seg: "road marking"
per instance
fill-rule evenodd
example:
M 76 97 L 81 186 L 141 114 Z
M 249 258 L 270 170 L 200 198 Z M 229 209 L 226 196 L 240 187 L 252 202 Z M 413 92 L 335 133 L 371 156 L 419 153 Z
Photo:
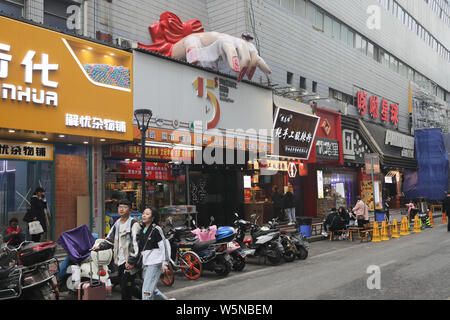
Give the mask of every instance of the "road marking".
M 383 264 L 382 264 L 379 266 L 380 268 L 385 267 L 392 264 L 396 263 L 396 261 L 394 260 L 387 262 Z

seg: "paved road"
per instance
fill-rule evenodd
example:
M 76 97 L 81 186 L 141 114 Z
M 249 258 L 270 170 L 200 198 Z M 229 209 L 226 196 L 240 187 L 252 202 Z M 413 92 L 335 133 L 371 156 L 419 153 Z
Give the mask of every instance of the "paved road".
M 385 299 L 389 300 L 404 299 L 450 299 L 450 278 L 447 273 L 450 260 L 450 236 L 445 225 L 437 224 L 434 229 L 427 229 L 420 233 L 380 243 L 366 243 L 342 241 L 324 241 L 312 243 L 310 257 L 305 261 L 298 261 L 273 267 L 269 266 L 247 265 L 245 272 L 235 273 L 224 279 L 218 279 L 212 272 L 197 281 L 188 281 L 178 274 L 173 289 L 161 288 L 167 294 L 178 299 L 199 300 L 256 299 L 254 300 L 325 299 Z M 367 273 L 367 268 L 373 265 L 380 267 L 380 289 L 368 290 L 367 281 L 372 274 Z
M 274 266 L 260 264 L 255 259 L 251 259 L 243 272 L 237 273 L 233 272 L 227 278 L 220 278 L 214 272 L 205 271 L 203 276 L 197 280 L 191 281 L 178 272 L 173 287 L 169 288 L 160 283 L 159 287 L 165 294 L 178 300 L 270 300 L 361 299 L 365 300 L 380 299 L 392 300 L 415 299 L 450 299 L 450 278 L 447 274 L 450 260 L 450 236 L 445 225 L 437 219 L 435 228 L 422 230 L 423 232 L 379 243 L 366 243 L 343 241 L 321 241 L 312 243 L 308 259 Z M 369 290 L 367 286 L 368 278 L 373 278 L 373 273 L 368 273 L 369 266 L 378 266 L 380 273 L 380 289 Z M 117 286 L 108 300 L 119 300 L 121 296 Z M 378 284 L 371 279 L 370 284 Z

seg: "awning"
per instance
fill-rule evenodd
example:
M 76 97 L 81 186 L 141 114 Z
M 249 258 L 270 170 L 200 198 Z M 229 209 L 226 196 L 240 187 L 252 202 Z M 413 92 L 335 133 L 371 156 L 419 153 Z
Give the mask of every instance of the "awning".
M 417 163 L 416 159 L 402 157 L 402 148 L 397 147 L 385 144 L 386 128 L 369 122 L 364 122 L 359 118 L 360 129 L 361 133 L 371 146 L 373 146 L 375 150 L 380 156 L 380 163 L 385 167 L 399 168 L 412 169 L 417 169 Z

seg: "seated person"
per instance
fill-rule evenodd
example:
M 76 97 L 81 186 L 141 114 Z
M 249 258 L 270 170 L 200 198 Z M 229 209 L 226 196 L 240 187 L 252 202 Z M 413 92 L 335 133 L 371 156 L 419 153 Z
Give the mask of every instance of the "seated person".
M 8 228 L 4 232 L 3 238 L 7 245 L 16 247 L 20 245 L 24 240 L 25 242 L 25 237 L 18 225 L 18 219 L 14 218 L 12 218 L 9 222 Z
M 338 214 L 336 208 L 332 208 L 330 212 L 328 214 L 323 222 L 324 231 L 322 233 L 323 236 L 328 237 L 328 232 L 331 225 L 334 220 L 334 219 Z

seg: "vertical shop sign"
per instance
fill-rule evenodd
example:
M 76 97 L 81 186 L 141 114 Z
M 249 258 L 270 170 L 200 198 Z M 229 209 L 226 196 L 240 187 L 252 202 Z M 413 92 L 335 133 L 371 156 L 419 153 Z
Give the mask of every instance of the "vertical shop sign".
M 323 171 L 319 170 L 317 172 L 317 176 L 318 194 L 318 199 L 323 199 L 324 197 L 323 180 Z

